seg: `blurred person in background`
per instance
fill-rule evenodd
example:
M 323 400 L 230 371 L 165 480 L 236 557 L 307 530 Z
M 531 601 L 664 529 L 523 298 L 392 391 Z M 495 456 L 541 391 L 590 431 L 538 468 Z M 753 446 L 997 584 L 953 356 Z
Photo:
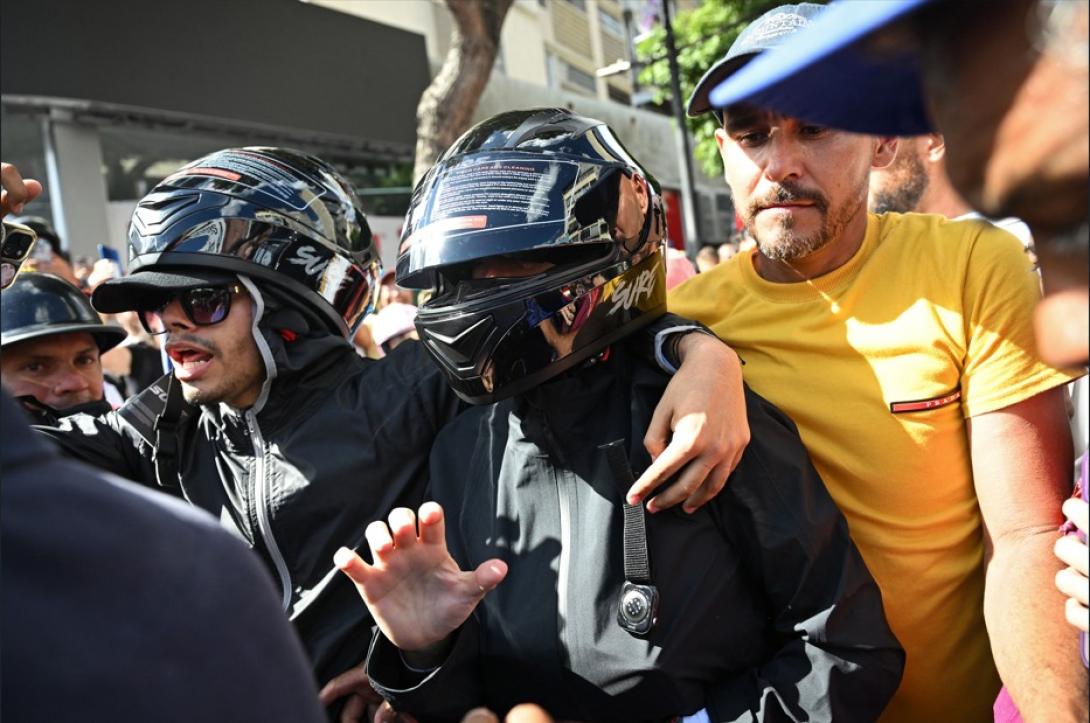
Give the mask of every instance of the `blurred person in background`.
M 666 281 L 667 290 L 673 288 L 696 274 L 696 270 L 693 264 L 687 257 L 682 250 L 667 246 L 665 251 L 667 272 Z
M 371 325 L 373 343 L 379 347 L 384 355 L 391 352 L 404 341 L 418 339 L 415 323 L 417 309 L 414 305 L 398 302 L 388 304 L 373 315 L 373 321 Z
M 1057 0 L 1010 0 L 1004 3 L 902 0 L 880 3 L 837 3 L 823 21 L 714 90 L 715 103 L 759 102 L 784 113 L 797 114 L 824 124 L 865 133 L 917 134 L 939 129 L 948 143 L 947 171 L 954 187 L 974 208 L 991 217 L 1017 216 L 1025 221 L 1033 232 L 1045 294 L 1035 311 L 1035 334 L 1040 353 L 1053 364 L 1085 367 L 1090 357 L 1090 237 L 1088 222 L 1090 194 L 1090 54 L 1090 4 Z M 1078 669 L 1073 642 L 1050 637 L 1047 647 L 996 650 L 1002 677 L 1025 670 L 1038 673 L 1038 686 L 1009 686 L 995 702 L 995 720 L 1018 721 L 1020 708 L 1029 720 L 1087 720 L 1087 673 Z M 1055 585 L 1066 600 L 1065 617 L 1081 632 L 1082 664 L 1086 666 L 1087 597 L 1087 458 L 1084 452 L 1077 470 L 1075 492 L 1084 496 L 1063 502 L 1063 512 L 1083 536 L 1065 535 L 1055 542 L 1055 553 L 1066 568 L 1056 573 Z M 1030 627 L 1059 613 L 1047 581 L 1035 574 L 1039 592 L 1026 597 L 1049 601 L 1037 611 L 1007 615 L 995 622 L 995 628 Z M 1086 444 L 1086 395 L 1079 400 L 1080 445 Z M 1047 539 L 1050 529 L 1046 522 L 1037 532 Z M 1055 679 L 1067 685 L 1055 692 Z M 1022 503 L 1015 493 L 1012 508 Z
M 366 358 L 375 359 L 379 359 L 383 357 L 381 349 L 374 341 L 374 337 L 372 328 L 376 314 L 373 313 L 364 318 L 363 322 L 360 323 L 352 339 L 353 346 L 360 355 Z
M 951 185 L 945 169 L 946 148 L 942 134 L 932 133 L 924 135 L 899 138 L 893 162 L 888 166 L 871 170 L 868 209 L 874 213 L 934 213 L 956 220 L 985 218 L 972 209 Z M 987 219 L 990 223 L 1015 235 L 1031 255 L 1033 248 L 1033 240 L 1028 226 L 1016 217 L 997 219 Z
M 102 355 L 103 368 L 109 382 L 118 389 L 122 398 L 127 399 L 145 390 L 168 371 L 169 363 L 155 336 L 148 333 L 141 323 L 138 314 L 133 311 L 125 311 L 114 314 L 99 313 L 106 323 L 118 325 L 126 331 L 127 337 L 122 343 Z M 100 258 L 93 263 L 83 282 L 82 289 L 89 297 L 104 282 L 118 277 L 120 270 L 117 263 L 110 259 Z
M 725 263 L 735 256 L 739 252 L 738 243 L 735 241 L 729 241 L 718 246 L 717 253 L 720 263 Z
M 125 399 L 135 396 L 150 386 L 164 375 L 163 356 L 155 336 L 148 334 L 142 325 L 136 312 L 128 311 L 112 315 L 112 320 L 123 328 L 127 334 L 126 339 L 120 344 L 102 355 L 103 370 Z
M 0 366 L 4 388 L 26 406 L 29 412 L 39 418 L 82 412 L 98 414 L 121 405 L 123 399 L 116 389 L 105 382 L 101 357 L 126 339 L 126 332 L 119 327 L 104 324 L 86 297 L 79 289 L 60 277 L 44 273 L 25 271 L 18 275 L 9 287 L 0 292 L 0 317 L 2 324 L 0 343 Z
M 60 238 L 50 222 L 39 216 L 18 216 L 9 220 L 25 225 L 36 233 L 38 238 L 33 254 L 24 267 L 28 270 L 53 274 L 80 288 L 80 280 L 73 270 L 68 254 L 64 249 Z
M 720 259 L 716 246 L 706 245 L 700 248 L 696 256 L 695 260 L 698 273 L 705 273 L 709 271 L 720 263 Z
M 86 290 L 86 282 L 92 271 L 95 260 L 88 256 L 80 255 L 75 258 L 72 264 L 73 272 L 77 279 L 79 287 Z
M 389 304 L 398 303 L 413 305 L 414 303 L 413 293 L 409 290 L 399 287 L 396 283 L 394 270 L 388 270 L 383 275 L 381 279 L 378 298 L 376 306 L 376 310 L 380 310 Z
M 130 229 L 130 276 L 101 282 L 92 299 L 100 312 L 137 311 L 149 333 L 164 333 L 174 371 L 114 413 L 99 416 L 79 415 L 39 429 L 72 455 L 122 476 L 186 499 L 218 516 L 223 526 L 245 540 L 265 562 L 312 662 L 324 704 L 359 714 L 375 695 L 358 665 L 371 635 L 371 624 L 347 578 L 333 574 L 332 553 L 340 546 L 358 547 L 365 524 L 398 504 L 414 506 L 421 500 L 428 452 L 438 428 L 457 411 L 458 402 L 418 343 L 404 342 L 379 364 L 360 359 L 346 340 L 377 287 L 371 235 L 353 190 L 334 168 L 316 158 L 285 149 L 253 148 L 220 151 L 191 163 L 162 182 L 137 205 Z M 719 492 L 748 440 L 737 355 L 692 324 L 673 317 L 646 335 L 670 360 L 684 362 L 663 397 L 644 442 L 656 461 L 634 485 L 634 494 L 658 510 L 681 504 L 694 510 Z M 3 164 L 4 210 L 20 208 L 40 190 L 40 185 Z M 704 404 L 710 388 L 727 401 L 708 414 Z
M 903 683 L 885 715 L 888 720 L 954 719 L 986 720 L 1000 685 L 997 663 L 1008 681 L 1050 709 L 1079 709 L 1068 674 L 1044 677 L 1025 661 L 1050 654 L 1067 633 L 1061 620 L 1042 614 L 1049 603 L 1040 590 L 1056 569 L 1047 530 L 1067 490 L 1071 453 L 1062 386 L 1078 374 L 1049 367 L 1033 349 L 1032 307 L 1041 291 L 1020 243 L 1009 234 L 985 224 L 922 214 L 866 214 L 870 170 L 890 164 L 895 156 L 897 138 L 847 133 L 752 102 L 720 103 L 714 89 L 793 43 L 829 10 L 807 3 L 777 7 L 746 28 L 723 58 L 708 71 L 690 100 L 690 113 L 715 112 L 723 123 L 716 133 L 733 199 L 757 242 L 757 249 L 676 290 L 670 308 L 708 323 L 746 357 L 746 380 L 795 419 L 816 465 L 849 520 L 853 535 L 882 589 L 890 622 L 909 655 Z M 1012 619 L 1031 620 L 1021 627 L 1005 623 Z

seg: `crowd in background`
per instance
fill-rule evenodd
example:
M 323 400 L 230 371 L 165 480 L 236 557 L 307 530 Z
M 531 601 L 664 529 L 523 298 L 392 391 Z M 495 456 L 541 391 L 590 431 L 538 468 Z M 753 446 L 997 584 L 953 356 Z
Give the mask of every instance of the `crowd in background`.
M 893 721 L 957 711 L 976 721 L 994 705 L 995 721 L 1044 720 L 1046 710 L 1062 721 L 1075 709 L 1085 715 L 1086 669 L 1068 665 L 1078 658 L 1074 629 L 1086 630 L 1085 508 L 1063 498 L 1084 493 L 1087 477 L 1087 352 L 1079 338 L 1062 354 L 1054 319 L 1032 327 L 1031 308 L 1042 292 L 1068 281 L 1064 253 L 1085 266 L 1085 204 L 1062 229 L 1016 202 L 994 203 L 996 195 L 966 182 L 965 141 L 946 112 L 945 135 L 915 125 L 909 135 L 899 124 L 905 115 L 868 120 L 874 127 L 867 142 L 835 129 L 860 130 L 810 97 L 829 118 L 821 127 L 800 120 L 784 96 L 755 96 L 751 103 L 717 103 L 744 60 L 774 58 L 780 44 L 815 20 L 822 8 L 804 3 L 769 11 L 712 67 L 690 101 L 690 113 L 715 112 L 723 125 L 718 139 L 740 216 L 726 243 L 703 246 L 693 258 L 663 244 L 663 313 L 669 288 L 671 316 L 647 333 L 655 362 L 697 391 L 704 404 L 687 408 L 712 416 L 712 435 L 747 418 L 734 351 L 746 362 L 746 382 L 790 416 L 847 523 L 863 560 L 861 591 L 879 582 L 883 598 L 868 630 L 902 658 L 882 671 L 902 686 L 872 702 Z M 481 504 L 502 512 L 504 471 L 525 461 L 503 447 L 484 447 L 507 434 L 506 420 L 453 423 L 436 448 L 431 446 L 443 425 L 464 412 L 464 401 L 493 404 L 504 378 L 483 373 L 470 384 L 455 373 L 481 346 L 459 346 L 478 326 L 434 326 L 432 295 L 450 288 L 398 285 L 397 274 L 360 262 L 357 278 L 374 287 L 352 300 L 323 296 L 329 285 L 308 278 L 303 289 L 283 280 L 284 268 L 258 268 L 262 261 L 223 268 L 207 260 L 148 262 L 126 278 L 110 258 L 68 258 L 63 241 L 44 218 L 15 216 L 39 238 L 20 275 L 3 294 L 3 384 L 66 453 L 202 506 L 256 550 L 279 582 L 283 605 L 306 649 L 288 635 L 281 619 L 270 623 L 270 660 L 301 660 L 310 655 L 319 687 L 291 666 L 264 681 L 241 674 L 256 694 L 271 702 L 295 688 L 327 704 L 347 721 L 366 713 L 393 721 L 399 705 L 416 706 L 421 690 L 443 689 L 444 660 L 475 654 L 450 641 L 466 618 L 456 620 L 437 654 L 434 640 L 422 652 L 402 642 L 417 624 L 388 625 L 373 579 L 394 546 L 420 544 L 443 517 L 421 506 L 417 541 L 415 507 L 442 486 L 427 480 L 428 450 L 449 469 L 482 459 L 466 450 L 487 450 L 487 472 L 498 474 Z M 648 473 L 675 480 L 665 494 L 691 514 L 703 504 L 718 510 L 733 493 L 726 477 L 739 463 L 738 486 L 769 432 L 762 432 L 742 458 L 750 427 L 743 424 L 745 440 L 718 448 L 722 456 L 701 466 L 717 484 L 698 479 L 657 447 Z M 604 216 L 623 255 L 631 237 L 646 242 L 655 192 L 633 163 L 600 194 L 615 210 Z M 481 603 L 482 629 L 493 624 L 497 641 L 512 631 L 500 583 L 507 573 L 473 556 L 458 560 L 451 574 L 474 575 L 467 616 Z M 317 167 L 320 181 L 341 191 L 348 185 L 319 160 L 276 149 L 250 149 L 213 153 L 206 165 L 231 169 L 266 163 L 266 172 L 301 173 L 286 188 Z M 858 236 L 851 252 L 831 262 L 820 248 L 793 249 L 791 231 L 814 207 L 835 217 L 820 230 L 837 240 Z M 855 672 L 851 640 L 829 641 L 822 626 L 807 639 L 811 676 L 820 679 L 827 665 Z M 579 324 L 595 310 L 573 306 L 547 342 L 553 361 L 572 353 Z M 149 523 L 211 541 L 213 555 L 232 557 L 232 549 L 175 508 Z M 206 365 L 223 364 L 220 374 L 230 379 L 235 358 L 237 352 L 254 373 L 213 397 L 200 383 Z M 336 245 L 366 220 L 344 198 L 326 216 Z M 415 343 L 425 327 L 447 347 L 439 362 L 459 401 Z M 709 339 L 708 328 L 731 348 L 682 358 L 680 335 Z M 864 194 L 870 192 L 844 228 L 836 227 L 836 195 Z M 7 194 L 35 195 L 12 167 L 4 165 L 5 215 L 25 203 L 8 204 Z M 643 231 L 626 238 L 620 214 L 627 193 L 644 205 L 634 227 Z M 778 685 L 773 657 L 746 684 L 765 696 Z M 624 362 L 597 348 L 574 369 L 611 369 Z M 89 474 L 26 442 L 61 478 Z M 805 145 L 832 136 L 827 154 L 844 162 L 820 168 Z M 5 473 L 33 470 L 33 459 L 15 456 L 4 441 Z M 257 247 L 270 237 L 253 215 L 239 233 Z M 800 683 L 802 700 L 848 705 L 820 686 L 808 690 Z M 337 566 L 352 578 L 352 585 L 332 568 L 332 552 L 343 546 L 372 556 L 368 562 L 338 554 Z M 803 184 L 848 176 L 862 168 L 861 185 L 830 181 L 822 193 Z M 518 275 L 508 268 L 502 278 L 542 275 L 540 253 Z M 722 700 L 753 700 L 753 690 L 736 682 Z M 360 640 L 371 640 L 369 613 L 380 628 L 364 666 Z M 483 277 L 459 278 L 456 285 L 471 299 Z M 159 190 L 184 199 L 191 189 L 167 179 Z M 548 416 L 548 402 L 519 387 L 534 409 Z M 245 591 L 231 590 L 224 608 L 248 604 Z M 890 320 L 904 308 L 922 310 L 900 327 Z M 632 506 L 639 509 L 650 489 L 641 476 Z M 956 374 L 935 361 L 955 347 Z M 258 568 L 251 559 L 232 568 L 245 580 Z M 446 503 L 447 516 L 471 498 L 459 492 Z M 173 213 L 149 202 L 135 211 L 148 216 Z M 255 604 L 259 619 L 279 616 L 273 605 Z M 266 519 L 262 494 L 283 502 L 268 505 L 280 518 Z M 685 720 L 706 721 L 715 710 L 710 704 Z M 1053 582 L 1042 561 L 1059 568 L 1055 555 L 1066 564 Z M 229 686 L 208 697 L 209 705 L 231 698 Z M 304 703 L 291 720 L 317 720 Z M 777 188 L 761 194 L 747 172 Z M 803 639 L 816 614 L 792 627 Z M 680 412 L 667 412 L 658 424 L 679 425 Z M 365 451 L 349 462 L 338 444 Z M 447 537 L 454 540 L 470 533 L 451 523 Z M 1046 606 L 1049 599 L 1067 599 L 1066 612 Z M 241 338 L 254 349 L 243 354 L 229 344 Z M 528 375 L 529 354 L 510 367 Z M 1081 265 L 1073 288 L 1086 298 Z M 868 270 L 852 264 L 857 257 L 876 258 Z M 148 247 L 177 241 L 149 234 Z M 1029 258 L 1008 249 L 1011 233 Z M 820 654 L 843 642 L 830 664 Z M 527 302 L 544 317 L 542 295 Z M 572 439 L 591 438 L 571 422 Z M 175 430 L 186 448 L 164 441 Z M 11 424 L 12 407 L 4 400 L 4 424 Z M 1061 506 L 1068 519 L 1057 543 Z M 934 414 L 914 427 L 912 413 Z M 353 352 L 344 356 L 341 335 L 348 337 Z M 297 228 L 288 207 L 283 228 Z M 774 213 L 792 217 L 772 228 Z M 257 670 L 258 662 L 245 660 L 233 664 Z M 532 461 L 528 478 L 545 473 Z M 281 524 L 279 545 L 268 530 Z M 455 429 L 466 429 L 456 443 L 449 438 Z M 625 260 L 636 266 L 646 257 L 638 254 Z M 688 380 L 705 378 L 709 392 Z M 130 418 L 116 412 L 129 401 Z M 750 399 L 749 420 L 760 420 Z M 766 595 L 784 594 L 770 582 Z M 374 521 L 362 535 L 361 518 Z M 1050 0 L 1024 0 L 1027 8 Z M 359 482 L 367 492 L 347 493 Z M 315 506 L 315 489 L 327 495 Z M 444 596 L 428 591 L 428 603 Z M 244 188 L 245 202 L 258 204 Z

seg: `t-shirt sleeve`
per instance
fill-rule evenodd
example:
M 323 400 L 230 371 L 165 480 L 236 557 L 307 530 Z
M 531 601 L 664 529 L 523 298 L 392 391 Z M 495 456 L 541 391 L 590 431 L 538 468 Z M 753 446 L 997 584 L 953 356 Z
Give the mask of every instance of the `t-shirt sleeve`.
M 1040 282 L 1020 242 L 1007 231 L 982 225 L 978 236 L 970 246 L 963 290 L 964 323 L 967 343 L 962 376 L 963 411 L 968 417 L 1004 408 L 1079 377 L 1077 373 L 1057 370 L 1045 364 L 1038 356 L 1033 328 L 1033 310 L 1041 295 Z

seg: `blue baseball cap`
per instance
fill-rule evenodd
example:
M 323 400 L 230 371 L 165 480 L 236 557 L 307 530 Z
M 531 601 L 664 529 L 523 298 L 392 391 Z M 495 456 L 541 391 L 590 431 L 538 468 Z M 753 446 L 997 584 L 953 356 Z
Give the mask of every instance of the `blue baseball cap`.
M 743 101 L 819 124 L 861 133 L 889 135 L 919 135 L 935 130 L 926 110 L 918 52 L 896 44 L 867 42 L 875 32 L 906 16 L 933 0 L 843 0 L 834 3 L 787 42 L 763 54 L 716 85 L 709 94 L 710 105 L 720 109 Z
M 726 55 L 707 71 L 698 83 L 687 104 L 688 116 L 695 117 L 715 109 L 709 101 L 709 94 L 717 85 L 758 54 L 779 46 L 786 38 L 791 37 L 807 25 L 826 9 L 824 5 L 812 3 L 801 3 L 780 6 L 768 11 L 747 26 L 733 42 Z

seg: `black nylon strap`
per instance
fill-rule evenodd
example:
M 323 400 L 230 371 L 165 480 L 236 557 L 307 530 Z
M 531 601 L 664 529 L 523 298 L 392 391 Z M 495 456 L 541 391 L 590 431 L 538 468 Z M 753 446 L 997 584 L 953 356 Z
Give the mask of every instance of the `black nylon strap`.
M 624 521 L 623 542 L 624 572 L 626 580 L 640 584 L 651 584 L 650 562 L 648 553 L 645 511 L 642 504 L 631 505 L 624 501 L 623 510 Z M 605 452 L 615 480 L 623 497 L 635 481 L 625 450 L 624 440 L 618 440 L 602 446 Z
M 157 481 L 160 486 L 170 490 L 179 490 L 179 455 L 177 431 L 184 407 L 181 392 L 175 379 L 171 373 L 167 382 L 165 408 L 154 424 L 156 439 L 154 461 Z

